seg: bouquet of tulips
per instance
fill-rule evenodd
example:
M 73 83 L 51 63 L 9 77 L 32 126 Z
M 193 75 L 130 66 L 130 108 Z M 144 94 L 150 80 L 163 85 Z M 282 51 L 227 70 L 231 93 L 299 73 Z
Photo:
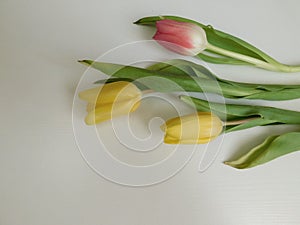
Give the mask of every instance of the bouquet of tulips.
M 80 92 L 79 97 L 87 102 L 87 115 L 85 119 L 86 124 L 93 125 L 134 111 L 139 107 L 143 92 L 151 91 L 170 93 L 184 91 L 185 93 L 196 92 L 212 93 L 235 99 L 258 99 L 274 101 L 296 99 L 300 98 L 300 85 L 276 85 L 241 83 L 219 78 L 201 65 L 188 61 L 180 59 L 156 63 L 145 68 L 86 60 L 78 61 L 83 64 L 94 68 L 110 76 L 110 79 L 95 81 L 98 87 Z M 300 72 L 300 66 L 294 66 L 282 64 L 250 44 L 238 38 L 191 20 L 179 17 L 168 16 L 142 18 L 134 24 L 156 26 L 157 30 L 153 38 L 166 48 L 181 54 L 194 56 L 211 63 L 220 63 L 236 65 L 251 65 L 268 70 L 286 72 Z M 197 109 L 197 113 L 174 118 L 167 121 L 160 128 L 165 132 L 164 143 L 169 144 L 200 144 L 209 142 L 219 136 L 223 132 L 231 132 L 258 126 L 285 124 L 300 124 L 300 112 L 271 107 L 248 105 L 241 105 L 214 103 L 185 94 L 180 96 L 181 100 Z M 261 144 L 254 148 L 237 160 L 231 161 L 225 163 L 236 168 L 248 168 L 259 165 L 291 152 L 300 150 L 300 132 L 298 131 L 276 136 L 270 136 Z

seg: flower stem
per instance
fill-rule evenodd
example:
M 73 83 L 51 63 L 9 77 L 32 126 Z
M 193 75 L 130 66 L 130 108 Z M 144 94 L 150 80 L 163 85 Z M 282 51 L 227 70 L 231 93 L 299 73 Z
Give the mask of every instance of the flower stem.
M 269 70 L 276 70 L 276 67 L 275 67 L 271 64 L 255 58 L 238 53 L 223 49 L 213 45 L 209 44 L 207 45 L 207 49 L 208 49 L 214 52 L 222 55 L 227 56 L 244 61 L 255 65 L 255 66 Z
M 271 63 L 260 60 L 249 56 L 234 52 L 215 46 L 208 43 L 207 45 L 207 49 L 212 51 L 216 53 L 221 55 L 226 56 L 237 59 L 242 61 L 247 62 L 261 68 L 268 70 L 282 72 L 300 72 L 300 65 L 296 66 L 294 66 L 282 64 L 278 62 Z
M 278 67 L 278 71 L 285 72 L 300 72 L 300 65 L 293 66 L 291 65 L 279 64 Z
M 226 126 L 230 126 L 243 124 L 256 119 L 261 117 L 251 117 L 253 118 L 249 118 L 241 120 L 229 121 L 223 122 L 223 125 Z

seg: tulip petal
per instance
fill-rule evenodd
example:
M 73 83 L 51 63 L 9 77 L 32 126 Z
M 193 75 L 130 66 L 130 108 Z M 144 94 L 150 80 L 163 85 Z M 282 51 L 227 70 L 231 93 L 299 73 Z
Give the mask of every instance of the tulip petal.
M 136 98 L 137 99 L 132 99 L 129 101 L 119 101 L 112 104 L 103 104 L 97 105 L 95 109 L 89 112 L 85 119 L 86 124 L 88 125 L 92 125 L 97 124 L 103 122 L 107 120 L 111 120 L 113 118 L 118 117 L 123 115 L 127 115 L 132 112 L 133 112 L 139 107 L 140 103 L 140 99 Z
M 165 132 L 164 142 L 168 144 L 199 144 L 206 143 L 210 141 L 219 136 L 223 129 L 223 122 L 216 116 L 208 112 L 198 112 L 197 114 L 193 114 L 180 117 L 173 118 L 169 120 L 161 127 Z
M 194 55 L 198 54 L 202 51 L 207 47 L 207 43 L 206 34 L 204 30 L 200 27 L 194 24 L 182 22 L 179 22 L 171 20 L 161 20 L 156 22 L 157 31 L 153 38 L 159 42 L 163 46 L 172 51 L 174 51 L 180 54 L 189 55 Z M 173 45 L 165 43 L 167 42 L 172 43 Z
M 140 104 L 142 92 L 132 83 L 124 81 L 119 81 L 100 86 L 95 88 L 83 91 L 79 93 L 79 97 L 84 100 L 88 101 L 87 108 L 88 113 L 85 119 L 86 124 L 91 125 L 99 123 L 113 118 L 121 115 L 125 115 L 136 110 Z
M 128 100 L 129 99 L 134 98 L 141 95 L 140 91 L 135 85 L 130 82 L 122 81 L 117 81 L 119 82 L 115 82 L 103 85 L 90 89 L 83 91 L 79 93 L 79 98 L 86 101 L 90 103 L 97 104 L 101 103 L 104 104 L 113 102 L 117 100 L 118 101 Z

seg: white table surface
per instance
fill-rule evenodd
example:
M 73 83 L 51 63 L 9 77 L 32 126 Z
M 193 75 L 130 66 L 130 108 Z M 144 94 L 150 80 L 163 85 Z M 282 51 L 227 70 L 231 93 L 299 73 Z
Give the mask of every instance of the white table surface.
M 259 47 L 281 61 L 292 64 L 300 62 L 300 16 L 299 12 L 300 2 L 296 0 L 278 1 L 233 1 L 200 0 L 192 1 L 164 1 L 112 0 L 108 1 L 34 0 L 23 1 L 9 0 L 1 0 L 0 5 L 0 98 L 2 107 L 0 121 L 0 225 L 139 225 L 199 225 L 261 225 L 285 225 L 300 224 L 300 154 L 296 152 L 267 164 L 250 170 L 238 171 L 222 164 L 224 160 L 228 159 L 240 150 L 245 151 L 262 141 L 269 134 L 279 132 L 267 126 L 229 134 L 225 137 L 222 150 L 210 168 L 201 174 L 198 170 L 198 164 L 203 152 L 197 152 L 187 166 L 171 179 L 156 185 L 136 188 L 123 186 L 108 181 L 93 172 L 83 159 L 76 145 L 72 127 L 72 103 L 76 85 L 86 69 L 75 60 L 85 58 L 96 58 L 105 52 L 119 45 L 134 41 L 148 39 L 152 33 L 149 29 L 133 25 L 132 22 L 144 16 L 163 14 L 173 14 L 192 18 L 241 37 Z M 300 83 L 300 74 L 275 74 L 249 68 L 247 77 L 232 74 L 231 78 L 248 81 Z M 277 106 L 299 110 L 299 100 L 271 104 Z M 224 77 L 232 71 L 237 69 L 226 67 Z M 256 73 L 252 78 L 249 71 Z M 284 127 L 287 131 L 292 128 Z

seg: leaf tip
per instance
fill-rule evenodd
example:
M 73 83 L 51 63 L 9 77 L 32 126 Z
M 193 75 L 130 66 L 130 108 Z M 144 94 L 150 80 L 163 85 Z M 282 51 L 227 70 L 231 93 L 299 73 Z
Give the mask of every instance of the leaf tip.
M 89 64 L 90 66 L 92 61 L 90 60 L 77 60 L 77 62 L 81 63 L 81 64 L 89 66 Z
M 228 166 L 231 166 L 232 168 L 232 165 L 230 161 L 225 161 L 222 163 Z
M 133 24 L 138 25 L 139 25 L 141 19 L 134 21 Z
M 226 161 L 222 163 L 233 168 L 238 169 L 244 169 L 241 167 L 237 164 L 236 164 L 232 161 Z

